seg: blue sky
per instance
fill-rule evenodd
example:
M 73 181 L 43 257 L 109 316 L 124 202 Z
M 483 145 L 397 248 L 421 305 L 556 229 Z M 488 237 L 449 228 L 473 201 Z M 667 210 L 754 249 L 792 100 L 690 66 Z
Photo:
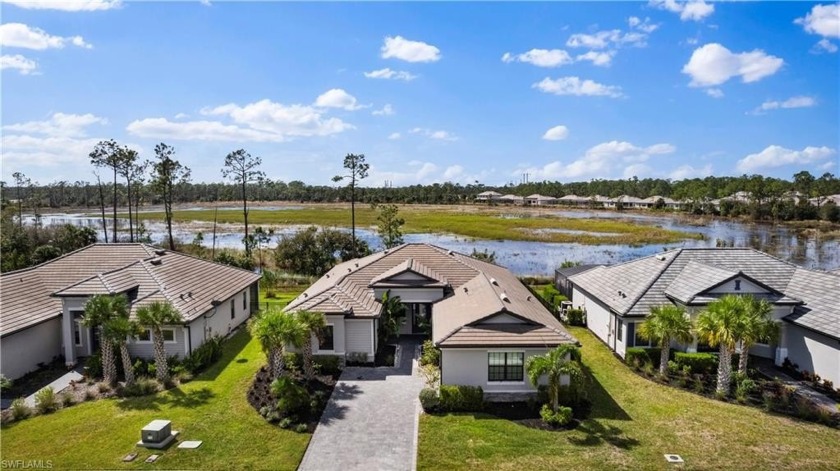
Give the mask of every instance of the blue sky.
M 192 169 L 194 181 L 218 181 L 225 154 L 241 147 L 263 158 L 263 169 L 271 179 L 329 185 L 347 152 L 364 153 L 372 169 L 367 185 L 477 181 L 493 185 L 529 179 L 571 181 L 635 176 L 673 178 L 754 173 L 788 178 L 798 170 L 838 173 L 840 138 L 840 8 L 837 3 L 716 2 L 510 3 L 152 3 L 68 0 L 58 3 L 15 0 L 2 3 L 2 175 L 6 181 L 17 170 L 39 181 L 93 179 L 87 155 L 98 140 L 112 138 L 140 150 L 144 158 L 152 159 L 155 144 L 162 141 L 176 147 L 178 158 Z

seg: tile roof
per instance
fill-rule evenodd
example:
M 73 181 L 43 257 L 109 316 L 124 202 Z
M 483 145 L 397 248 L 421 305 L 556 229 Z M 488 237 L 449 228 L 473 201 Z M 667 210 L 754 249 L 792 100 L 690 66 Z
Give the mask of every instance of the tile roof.
M 589 265 L 577 265 L 570 267 L 564 268 L 560 268 L 556 269 L 556 274 L 567 277 L 580 273 L 584 272 L 603 265 L 591 264 Z
M 568 277 L 574 284 L 607 305 L 613 311 L 624 316 L 646 316 L 652 307 L 670 303 L 669 295 L 678 300 L 695 295 L 694 302 L 709 302 L 716 296 L 697 296 L 726 276 L 739 273 L 771 289 L 768 300 L 782 304 L 800 304 L 786 320 L 840 339 L 840 302 L 837 294 L 840 290 L 840 277 L 828 273 L 804 269 L 752 248 L 684 248 L 677 249 L 614 266 L 597 268 Z
M 405 244 L 395 248 L 339 264 L 290 303 L 286 309 L 292 311 L 313 309 L 321 312 L 340 313 L 355 317 L 378 317 L 382 308 L 371 287 L 375 280 L 386 279 L 409 269 L 447 283 L 445 297 L 434 304 L 432 324 L 434 342 L 462 342 L 459 331 L 501 312 L 506 312 L 521 318 L 530 325 L 548 329 L 541 332 L 543 339 L 554 344 L 576 341 L 553 316 L 509 270 L 494 264 L 483 262 L 461 254 L 428 244 Z M 533 335 L 510 331 L 510 339 L 534 339 Z
M 404 261 L 370 280 L 369 286 L 402 286 L 409 285 L 432 286 L 446 286 L 449 284 L 446 278 L 424 265 L 420 262 L 412 258 L 408 258 Z M 425 282 L 420 280 L 412 280 L 411 282 L 391 280 L 397 276 L 409 272 L 413 272 L 427 279 Z
M 258 274 L 200 259 L 176 252 L 166 251 L 144 244 L 94 244 L 35 267 L 6 273 L 0 276 L 0 299 L 2 306 L 0 313 L 0 334 L 4 336 L 61 315 L 62 309 L 61 297 L 121 293 L 137 287 L 138 292 L 135 304 L 144 299 L 167 299 L 189 321 L 211 309 L 213 300 L 224 301 L 259 279 Z

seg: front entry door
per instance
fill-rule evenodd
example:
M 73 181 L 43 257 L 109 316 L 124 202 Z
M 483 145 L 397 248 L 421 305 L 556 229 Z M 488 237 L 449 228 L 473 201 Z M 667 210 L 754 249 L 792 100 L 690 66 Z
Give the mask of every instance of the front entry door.
M 410 311 L 406 314 L 411 316 L 412 328 L 411 330 L 412 334 L 429 334 L 431 331 L 431 304 L 423 304 L 415 303 L 410 305 Z

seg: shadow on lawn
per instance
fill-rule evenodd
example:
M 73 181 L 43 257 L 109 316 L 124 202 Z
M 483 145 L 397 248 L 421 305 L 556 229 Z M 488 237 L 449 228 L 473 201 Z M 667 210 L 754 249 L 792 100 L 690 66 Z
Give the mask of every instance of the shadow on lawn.
M 196 376 L 195 380 L 215 380 L 232 362 L 241 363 L 247 363 L 248 359 L 240 356 L 241 353 L 249 343 L 251 336 L 244 324 L 239 327 L 237 331 L 231 335 L 224 341 L 222 357 L 208 368 Z
M 347 411 L 349 407 L 342 403 L 352 400 L 362 393 L 360 386 L 348 384 L 344 382 L 338 382 L 334 388 L 328 403 L 320 418 L 319 425 L 324 425 L 335 421 L 344 419 Z
M 589 391 L 589 397 L 592 402 L 592 407 L 589 418 L 594 419 L 598 418 L 616 420 L 632 420 L 625 410 L 617 403 L 592 373 L 590 368 L 586 365 L 582 365 L 585 377 L 587 378 L 587 384 Z
M 571 437 L 568 438 L 569 442 L 575 445 L 584 446 L 595 446 L 605 442 L 622 449 L 630 449 L 640 444 L 639 441 L 624 434 L 623 430 L 617 427 L 603 424 L 595 420 L 587 420 L 580 424 L 575 430 L 586 434 L 585 438 Z
M 152 410 L 156 411 L 160 410 L 162 406 L 170 407 L 193 408 L 206 404 L 216 395 L 210 389 L 206 387 L 185 392 L 179 387 L 168 390 L 163 393 L 147 396 L 132 398 L 127 398 L 117 402 L 117 407 L 122 410 Z

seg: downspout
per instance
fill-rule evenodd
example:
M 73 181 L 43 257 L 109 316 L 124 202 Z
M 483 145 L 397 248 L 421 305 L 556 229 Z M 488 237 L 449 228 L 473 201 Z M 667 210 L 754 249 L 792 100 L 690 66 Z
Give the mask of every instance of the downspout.
M 187 322 L 184 326 L 185 327 L 187 332 L 186 331 L 187 342 L 189 354 L 190 355 L 192 354 L 191 339 L 191 330 L 190 326 Z

